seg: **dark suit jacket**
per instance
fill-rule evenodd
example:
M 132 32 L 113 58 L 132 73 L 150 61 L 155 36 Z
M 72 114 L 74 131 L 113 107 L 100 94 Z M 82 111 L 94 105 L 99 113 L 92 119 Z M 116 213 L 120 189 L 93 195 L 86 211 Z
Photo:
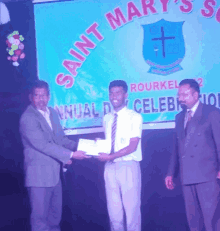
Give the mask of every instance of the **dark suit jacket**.
M 57 112 L 53 109 L 49 107 L 50 113 L 50 119 L 52 124 L 53 130 L 51 129 L 46 120 L 42 115 L 36 108 L 31 105 L 30 104 L 22 115 L 20 121 L 20 132 L 24 148 L 24 157 L 25 179 L 25 185 L 28 187 L 50 187 L 55 186 L 58 182 L 60 178 L 60 171 L 62 163 L 66 163 L 70 159 L 71 151 L 76 150 L 76 143 L 66 137 L 60 124 Z
M 200 103 L 194 115 L 189 124 L 188 129 L 187 136 L 185 136 L 184 126 L 184 122 L 185 112 L 183 111 L 177 114 L 175 122 L 176 122 L 175 133 L 174 145 L 175 147 L 172 155 L 168 172 L 168 176 L 174 176 L 176 169 L 180 174 L 182 184 L 192 184 L 199 183 L 216 180 L 217 173 L 220 169 L 220 110 L 213 106 Z

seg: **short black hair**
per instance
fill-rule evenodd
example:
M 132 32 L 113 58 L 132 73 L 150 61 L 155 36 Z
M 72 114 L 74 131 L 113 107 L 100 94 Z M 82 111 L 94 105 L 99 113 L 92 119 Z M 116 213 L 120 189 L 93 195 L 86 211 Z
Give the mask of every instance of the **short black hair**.
M 115 80 L 111 82 L 110 82 L 109 86 L 109 90 L 110 92 L 111 88 L 116 87 L 122 87 L 125 93 L 127 93 L 128 89 L 128 87 L 127 83 L 123 80 Z
M 193 79 L 186 79 L 182 80 L 179 84 L 179 86 L 182 86 L 188 84 L 190 87 L 191 88 L 197 92 L 198 92 L 199 96 L 200 94 L 200 89 L 199 85 L 197 81 Z
M 34 82 L 30 90 L 30 93 L 33 95 L 36 88 L 43 88 L 47 90 L 49 96 L 50 92 L 48 83 L 42 80 L 38 80 Z

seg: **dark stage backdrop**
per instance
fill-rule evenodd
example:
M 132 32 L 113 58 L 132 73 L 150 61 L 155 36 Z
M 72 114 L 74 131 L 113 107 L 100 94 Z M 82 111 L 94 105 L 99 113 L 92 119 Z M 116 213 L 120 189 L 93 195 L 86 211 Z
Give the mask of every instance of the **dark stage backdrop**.
M 36 68 L 35 36 L 33 10 L 33 6 L 31 1 L 18 1 L 16 2 L 9 2 L 5 3 L 6 6 L 10 15 L 10 21 L 5 24 L 0 24 L 0 101 L 0 178 L 1 187 L 0 194 L 0 213 L 1 215 L 0 230 L 5 230 L 9 231 L 18 230 L 28 230 L 29 204 L 23 180 L 23 152 L 20 138 L 18 125 L 20 116 L 29 102 L 28 99 L 28 88 L 35 79 L 37 79 Z M 25 39 L 20 43 L 24 44 L 22 50 L 25 55 L 23 59 L 18 60 L 19 65 L 14 67 L 12 60 L 8 60 L 9 55 L 6 42 L 8 35 L 13 33 L 14 31 L 18 31 L 21 36 Z M 2 19 L 2 14 L 0 18 Z
M 10 16 L 10 20 L 8 23 L 0 25 L 0 78 L 1 82 L 0 87 L 0 92 L 22 93 L 37 77 L 36 64 L 35 34 L 34 23 L 33 5 L 31 1 L 20 1 L 18 2 L 9 2 L 5 3 L 8 10 Z M 11 45 L 6 44 L 6 40 L 8 39 L 8 35 L 12 34 L 14 31 L 18 31 L 19 35 L 23 36 L 24 40 L 20 42 L 22 46 L 20 50 L 17 46 L 17 50 L 13 50 Z M 12 52 L 10 56 L 9 52 L 11 49 L 15 56 L 19 56 L 17 52 L 24 53 L 25 57 L 22 59 L 18 58 L 17 64 L 12 60 L 8 60 L 8 57 L 13 58 Z

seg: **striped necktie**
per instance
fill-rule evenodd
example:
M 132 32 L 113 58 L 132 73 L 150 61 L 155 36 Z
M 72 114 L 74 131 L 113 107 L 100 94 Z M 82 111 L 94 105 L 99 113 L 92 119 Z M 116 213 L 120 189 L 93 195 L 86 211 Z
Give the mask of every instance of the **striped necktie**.
M 118 116 L 116 112 L 114 115 L 114 119 L 112 124 L 111 137 L 111 154 L 114 153 L 115 149 L 114 151 L 115 143 L 115 138 L 117 126 L 117 118 Z

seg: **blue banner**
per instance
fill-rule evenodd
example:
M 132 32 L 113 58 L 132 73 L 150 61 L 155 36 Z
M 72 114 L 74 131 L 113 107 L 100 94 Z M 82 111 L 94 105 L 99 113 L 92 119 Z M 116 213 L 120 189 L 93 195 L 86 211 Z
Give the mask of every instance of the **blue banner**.
M 51 96 L 50 105 L 58 111 L 63 126 L 68 129 L 102 127 L 102 116 L 112 110 L 108 97 L 108 86 L 111 81 L 117 79 L 124 79 L 128 84 L 128 107 L 142 114 L 144 123 L 162 124 L 173 121 L 180 108 L 176 96 L 179 82 L 186 78 L 194 78 L 199 82 L 201 89 L 201 101 L 210 104 L 220 107 L 219 73 L 220 67 L 220 40 L 218 35 L 220 28 L 220 4 L 213 0 L 192 1 L 188 0 L 165 0 L 103 1 L 94 0 L 86 1 L 75 1 L 59 2 L 40 4 L 35 4 L 34 9 L 35 15 L 36 41 L 39 78 L 48 82 L 51 88 Z

